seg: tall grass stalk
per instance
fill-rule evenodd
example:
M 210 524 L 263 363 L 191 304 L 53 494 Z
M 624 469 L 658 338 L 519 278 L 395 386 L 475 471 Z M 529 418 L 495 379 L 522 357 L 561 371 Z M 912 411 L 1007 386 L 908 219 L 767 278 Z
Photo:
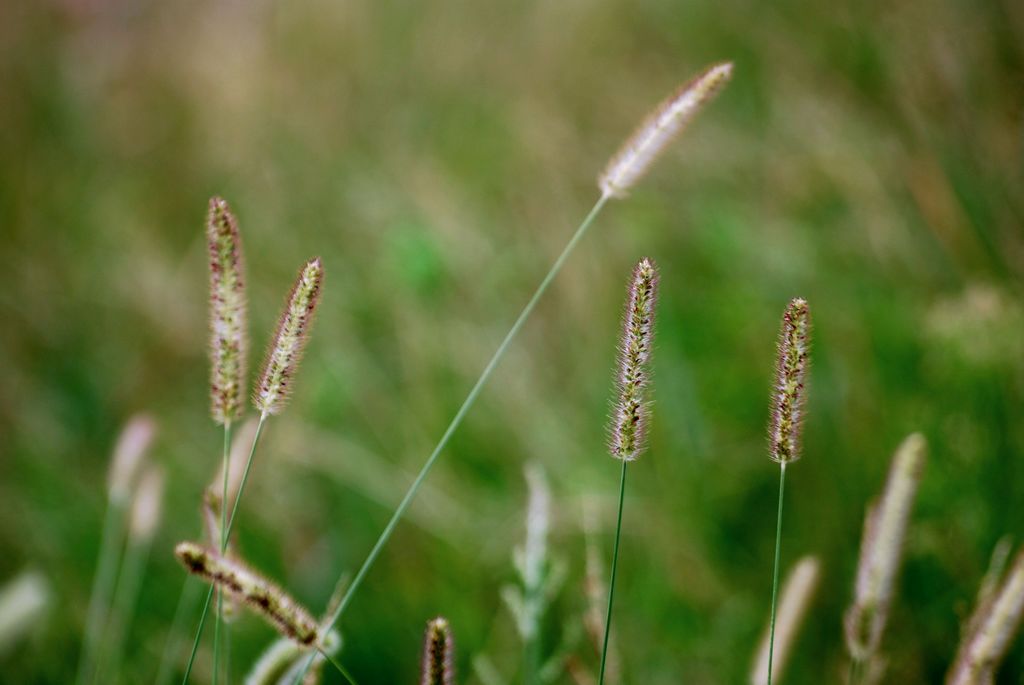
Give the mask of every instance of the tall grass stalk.
M 608 599 L 601 656 L 598 684 L 603 685 L 604 681 L 607 662 L 609 639 L 611 632 L 611 620 L 617 574 L 618 561 L 621 533 L 621 527 L 626 478 L 628 460 L 622 460 L 617 520 L 610 577 Z
M 227 547 L 227 538 L 226 534 L 227 522 L 227 509 L 225 505 L 228 499 L 228 485 L 230 469 L 231 419 L 224 421 L 222 465 L 222 493 L 220 510 L 221 518 L 221 540 L 219 541 L 221 554 L 225 554 Z M 214 662 L 212 683 L 216 685 L 218 681 L 220 668 L 220 637 L 223 609 L 223 592 L 217 592 L 217 600 L 214 637 Z M 224 627 L 226 640 L 228 627 L 225 622 Z M 225 681 L 230 682 L 229 674 Z
M 545 276 L 496 350 L 388 522 L 327 625 L 332 628 L 343 614 L 353 595 L 357 591 L 427 476 L 517 334 L 531 314 L 539 301 L 607 202 L 612 198 L 624 196 L 652 165 L 659 155 L 685 127 L 693 117 L 731 77 L 732 63 L 721 63 L 704 71 L 657 108 L 611 159 L 597 180 L 601 194 Z M 307 661 L 306 668 L 313 662 L 311 656 Z
M 628 463 L 639 458 L 645 447 L 650 414 L 648 391 L 650 371 L 650 358 L 653 345 L 654 317 L 658 283 L 658 273 L 652 261 L 644 257 L 635 267 L 629 285 L 619 352 L 619 366 L 617 382 L 619 398 L 612 416 L 610 454 L 622 462 L 614 545 L 598 685 L 603 685 L 605 675 L 614 596 L 617 574 L 627 468 Z
M 300 270 L 288 296 L 267 352 L 253 396 L 253 402 L 260 416 L 230 517 L 222 527 L 223 532 L 220 543 L 221 554 L 227 548 L 239 505 L 247 483 L 256 449 L 265 422 L 269 415 L 280 413 L 289 400 L 295 375 L 301 360 L 322 294 L 324 270 L 320 257 L 314 257 L 306 262 Z M 212 584 L 207 593 L 183 682 L 187 683 L 193 666 L 214 590 Z M 226 502 L 222 502 L 220 507 L 225 508 Z M 225 479 L 229 469 L 225 468 Z
M 137 415 L 128 422 L 119 436 L 113 453 L 108 478 L 108 502 L 101 534 L 96 574 L 92 586 L 83 639 L 83 644 L 75 680 L 76 685 L 83 685 L 94 673 L 97 658 L 109 613 L 111 600 L 123 552 L 126 535 L 126 515 L 137 474 L 155 434 L 156 428 L 152 419 L 145 415 Z
M 409 488 L 354 578 L 346 593 L 326 624 L 328 629 L 334 627 L 372 567 L 431 470 L 500 361 L 547 289 L 612 195 L 603 192 L 542 280 L 487 364 Z M 295 682 L 300 682 L 305 675 L 304 669 Z M 312 661 L 312 655 L 306 661 L 307 670 Z
M 183 622 L 196 602 L 199 586 L 198 581 L 187 575 L 183 582 L 179 597 L 154 679 L 154 685 L 166 685 L 170 682 L 173 671 L 173 665 L 181 649 Z
M 777 599 L 780 561 L 781 539 L 786 463 L 782 462 L 780 468 L 777 522 L 775 543 L 770 620 L 768 660 L 767 665 L 767 685 L 771 685 L 773 671 Z
M 165 483 L 165 477 L 162 468 L 152 465 L 141 478 L 131 507 L 128 543 L 113 598 L 111 611 L 104 634 L 105 640 L 99 650 L 98 666 L 92 682 L 119 682 L 125 646 L 125 641 L 130 630 L 153 540 L 160 520 Z
M 780 465 L 778 505 L 771 602 L 769 637 L 767 685 L 771 685 L 774 656 L 775 629 L 781 545 L 785 479 L 787 464 L 800 458 L 801 435 L 806 397 L 806 378 L 809 365 L 810 323 L 810 314 L 807 302 L 800 298 L 792 299 L 784 312 L 778 346 L 777 369 L 772 405 L 772 421 L 769 433 L 770 441 L 770 457 Z

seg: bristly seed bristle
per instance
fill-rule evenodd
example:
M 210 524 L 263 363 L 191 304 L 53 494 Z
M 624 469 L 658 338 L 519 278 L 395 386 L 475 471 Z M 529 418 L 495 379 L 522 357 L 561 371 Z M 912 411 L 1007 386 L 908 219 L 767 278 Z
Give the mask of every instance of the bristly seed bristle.
M 218 197 L 210 199 L 207 223 L 207 233 L 210 269 L 210 344 L 211 366 L 211 411 L 215 422 L 223 424 L 231 421 L 241 415 L 248 351 L 247 318 L 241 241 L 237 222 L 226 201 Z
M 644 122 L 626 141 L 609 162 L 599 178 L 599 186 L 605 196 L 622 197 L 637 183 L 663 151 L 693 118 L 696 114 L 723 86 L 730 79 L 733 67 L 731 61 L 712 65 L 657 106 Z
M 253 398 L 256 409 L 264 414 L 276 414 L 282 410 L 290 394 L 292 381 L 300 361 L 320 298 L 323 278 L 323 269 L 320 258 L 316 257 L 307 262 L 302 269 L 290 293 L 284 310 L 281 315 L 263 367 L 262 373 Z
M 454 643 L 449 623 L 444 617 L 438 617 L 428 622 L 425 635 L 421 671 L 421 685 L 454 685 L 455 680 L 454 671 Z
M 204 579 L 226 593 L 245 603 L 277 629 L 284 636 L 294 640 L 301 645 L 309 646 L 317 643 L 320 633 L 319 626 L 307 610 L 275 584 L 236 560 L 222 556 L 215 551 L 197 543 L 185 541 L 178 544 L 175 549 L 175 555 L 187 571 Z
M 644 449 L 649 417 L 649 404 L 647 398 L 650 358 L 653 341 L 653 330 L 658 281 L 658 274 L 654 262 L 644 257 L 636 266 L 630 282 L 620 347 L 618 385 L 619 399 L 613 411 L 610 444 L 609 448 L 612 456 L 627 461 L 635 460 Z
M 806 378 L 809 365 L 810 337 L 811 322 L 808 304 L 804 299 L 796 298 L 791 300 L 784 314 L 778 347 L 777 374 L 772 405 L 773 412 L 770 433 L 770 457 L 782 465 L 797 460 L 800 456 L 800 440 L 804 415 L 804 406 L 806 398 Z

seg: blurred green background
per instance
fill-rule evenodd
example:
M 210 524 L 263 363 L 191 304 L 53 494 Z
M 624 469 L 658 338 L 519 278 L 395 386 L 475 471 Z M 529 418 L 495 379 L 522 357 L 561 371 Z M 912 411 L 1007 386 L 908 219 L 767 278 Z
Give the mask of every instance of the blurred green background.
M 707 63 L 734 59 L 735 79 L 628 199 L 609 205 L 505 358 L 344 618 L 344 661 L 361 684 L 415 682 L 423 622 L 442 612 L 456 631 L 460 682 L 479 683 L 470 662 L 484 653 L 509 682 L 518 682 L 519 647 L 499 589 L 515 579 L 510 551 L 524 536 L 524 463 L 544 465 L 553 491 L 552 547 L 569 574 L 545 621 L 544 652 L 550 654 L 577 631 L 584 602 L 583 502 L 596 501 L 603 551 L 609 557 L 619 470 L 604 450 L 623 287 L 639 256 L 655 257 L 663 272 L 654 374 L 656 401 L 650 451 L 631 471 L 615 622 L 627 683 L 743 683 L 768 612 L 778 469 L 767 459 L 765 429 L 778 320 L 789 297 L 807 297 L 816 323 L 804 459 L 789 471 L 783 566 L 810 552 L 822 557 L 824 577 L 785 683 L 838 682 L 846 666 L 840 618 L 850 599 L 864 508 L 881 487 L 893 448 L 911 431 L 923 431 L 931 448 L 884 647 L 890 683 L 941 681 L 994 544 L 1004 533 L 1024 538 L 1024 5 L 1014 0 L 912 0 L 896 3 L 527 0 L 523 2 L 300 0 L 287 3 L 54 0 L 0 3 L 0 528 L 0 580 L 34 567 L 50 580 L 54 603 L 26 641 L 0 655 L 4 682 L 68 683 L 74 675 L 104 512 L 107 463 L 118 430 L 134 412 L 149 411 L 161 426 L 151 457 L 167 468 L 170 488 L 129 641 L 123 682 L 152 682 L 183 581 L 171 546 L 198 535 L 200 494 L 219 466 L 221 433 L 208 417 L 204 216 L 209 195 L 222 194 L 240 216 L 247 261 L 254 365 L 299 265 L 319 253 L 327 272 L 322 309 L 288 411 L 269 422 L 236 531 L 243 553 L 319 613 L 339 572 L 358 568 L 397 502 L 538 280 L 597 196 L 593 178 L 647 109 Z M 236 679 L 273 637 L 270 628 L 248 616 L 232 629 Z M 1024 643 L 1016 642 L 997 682 L 1021 683 Z M 195 683 L 211 677 L 210 641 L 200 653 Z M 570 648 L 588 670 L 597 660 L 582 640 Z

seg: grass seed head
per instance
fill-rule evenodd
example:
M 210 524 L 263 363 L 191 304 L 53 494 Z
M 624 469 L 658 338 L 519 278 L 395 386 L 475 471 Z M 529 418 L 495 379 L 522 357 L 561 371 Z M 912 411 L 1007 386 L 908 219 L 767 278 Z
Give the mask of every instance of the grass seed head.
M 880 500 L 870 506 L 866 516 L 856 580 L 854 601 L 844 620 L 845 637 L 851 656 L 858 661 L 868 662 L 878 651 L 894 593 L 909 519 L 926 457 L 927 443 L 921 434 L 912 434 L 903 441 L 894 455 L 886 485 Z
M 444 617 L 437 617 L 428 622 L 425 633 L 421 672 L 421 685 L 454 685 L 454 643 L 449 623 Z
M 224 557 L 212 549 L 193 542 L 178 543 L 175 549 L 175 555 L 187 571 L 213 584 L 220 590 L 246 604 L 277 629 L 279 633 L 305 646 L 310 646 L 317 642 L 320 632 L 319 626 L 307 610 L 275 584 L 235 559 Z
M 599 178 L 599 187 L 606 196 L 623 197 L 642 177 L 659 156 L 700 110 L 724 85 L 731 77 L 733 66 L 730 61 L 711 66 L 659 104 L 634 133 L 626 141 L 608 163 Z
M 211 410 L 214 420 L 221 424 L 232 421 L 241 413 L 244 390 L 248 348 L 247 318 L 241 241 L 237 222 L 227 203 L 219 197 L 210 199 L 207 223 L 207 234 L 210 270 L 210 345 L 211 367 Z
M 159 524 L 165 487 L 165 473 L 161 467 L 152 466 L 141 477 L 132 505 L 129 528 L 131 539 L 137 543 L 151 540 Z
M 131 418 L 120 433 L 114 450 L 108 476 L 108 490 L 111 501 L 124 504 L 128 499 L 134 486 L 135 479 L 156 433 L 156 422 L 147 414 L 137 414 Z
M 978 606 L 967 624 L 968 628 L 946 680 L 946 685 L 990 685 L 994 682 L 996 671 L 1020 627 L 1024 613 L 1024 549 L 1017 556 L 1013 565 L 996 594 Z
M 254 403 L 257 410 L 265 414 L 276 414 L 282 410 L 290 394 L 293 379 L 300 362 L 321 294 L 323 271 L 321 260 L 317 257 L 307 262 L 301 270 L 288 298 L 285 308 L 281 315 L 264 363 L 260 379 L 254 394 Z
M 770 432 L 770 457 L 782 465 L 797 460 L 800 456 L 800 444 L 806 396 L 806 379 L 810 361 L 810 332 L 811 324 L 809 307 L 804 299 L 796 298 L 791 300 L 784 314 L 778 346 L 777 373 L 772 404 L 773 410 Z
M 650 357 L 653 343 L 653 326 L 658 283 L 658 274 L 654 262 L 644 257 L 635 267 L 629 286 L 619 356 L 618 401 L 613 411 L 610 444 L 610 451 L 613 457 L 628 461 L 637 459 L 644 449 L 650 411 L 647 395 Z

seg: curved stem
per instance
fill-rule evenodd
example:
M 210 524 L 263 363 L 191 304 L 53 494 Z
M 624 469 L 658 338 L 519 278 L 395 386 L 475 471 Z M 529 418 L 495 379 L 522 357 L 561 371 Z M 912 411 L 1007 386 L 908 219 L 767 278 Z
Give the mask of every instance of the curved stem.
M 231 430 L 231 420 L 224 422 L 223 450 L 222 457 L 222 495 L 220 508 L 221 512 L 221 554 L 225 552 L 225 537 L 224 533 L 227 521 L 226 505 L 228 489 L 229 457 Z M 218 592 L 215 621 L 214 644 L 214 662 L 212 684 L 217 685 L 220 668 L 220 643 L 221 621 L 223 606 L 223 593 Z
M 257 446 L 268 414 L 264 412 L 260 417 L 254 436 L 253 441 L 239 488 L 234 501 L 230 517 L 222 535 L 222 551 L 227 547 L 235 520 L 237 512 L 250 472 Z M 192 670 L 206 619 L 209 612 L 214 586 L 211 585 L 207 594 L 182 683 L 187 683 Z M 226 506 L 226 502 L 222 502 L 222 507 Z
M 770 622 L 770 631 L 768 664 L 767 685 L 771 685 L 772 678 L 776 609 L 776 605 L 779 576 L 780 557 L 783 503 L 786 463 L 782 462 L 780 466 L 779 492 L 776 536 L 774 558 L 774 564 Z
M 484 369 L 400 503 L 347 590 L 341 601 L 325 625 L 325 630 L 330 630 L 338 621 L 374 563 L 435 463 L 474 402 L 513 340 L 573 251 L 611 196 L 607 194 L 602 194 L 573 235 L 540 283 Z M 313 660 L 311 655 L 295 683 L 301 682 Z
M 616 582 L 618 561 L 621 533 L 626 475 L 627 460 L 622 459 L 622 465 L 616 530 L 609 588 L 608 602 L 598 685 L 603 685 L 606 667 L 606 661 L 611 629 L 611 622 L 614 594 Z

